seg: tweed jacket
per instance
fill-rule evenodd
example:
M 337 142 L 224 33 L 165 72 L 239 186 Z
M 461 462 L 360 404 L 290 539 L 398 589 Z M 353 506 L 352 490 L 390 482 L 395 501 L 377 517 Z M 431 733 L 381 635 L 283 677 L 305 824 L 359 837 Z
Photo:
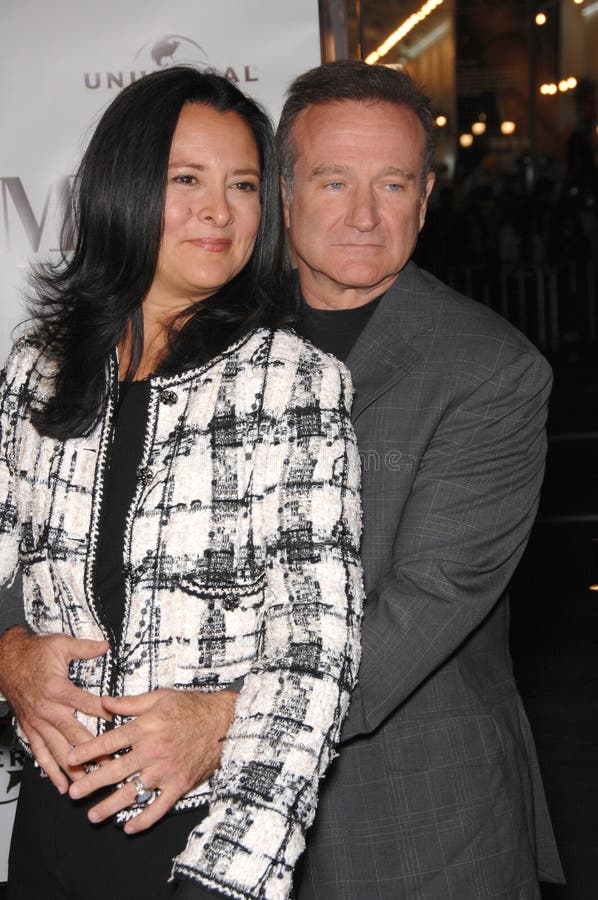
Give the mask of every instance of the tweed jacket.
M 552 376 L 548 364 L 521 333 L 481 304 L 463 297 L 410 262 L 383 298 L 346 359 L 356 391 L 352 414 L 362 459 L 364 529 L 362 551 L 367 596 L 362 632 L 362 663 L 339 753 L 323 785 L 315 825 L 309 832 L 298 899 L 307 900 L 540 900 L 538 880 L 561 881 L 562 872 L 546 805 L 532 734 L 515 683 L 509 651 L 507 585 L 525 546 L 537 508 L 546 448 L 544 427 Z
M 0 582 L 9 582 L 20 567 L 28 625 L 38 634 L 65 632 L 81 638 L 109 639 L 110 648 L 104 657 L 73 662 L 71 676 L 75 684 L 95 693 L 135 694 L 160 688 L 216 690 L 245 679 L 219 769 L 211 781 L 190 792 L 176 805 L 179 810 L 210 800 L 210 814 L 192 833 L 172 871 L 237 898 L 286 898 L 290 889 L 292 871 L 315 811 L 318 781 L 331 760 L 356 676 L 363 588 L 358 552 L 360 535 L 359 460 L 349 414 L 352 395 L 349 373 L 338 362 L 291 333 L 259 329 L 202 367 L 171 377 L 152 377 L 144 450 L 124 538 L 125 611 L 120 645 L 106 629 L 92 583 L 103 482 L 110 448 L 118 385 L 116 358 L 110 362 L 110 390 L 105 412 L 92 434 L 63 442 L 40 436 L 29 421 L 29 408 L 43 400 L 50 388 L 48 363 L 34 340 L 22 339 L 10 356 L 0 385 Z M 84 724 L 98 734 L 103 723 L 83 717 Z

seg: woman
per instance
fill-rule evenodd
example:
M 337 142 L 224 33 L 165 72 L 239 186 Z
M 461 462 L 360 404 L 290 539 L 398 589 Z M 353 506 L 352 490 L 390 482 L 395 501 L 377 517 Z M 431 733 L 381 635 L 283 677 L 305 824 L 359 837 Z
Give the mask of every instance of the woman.
M 108 641 L 107 651 L 72 663 L 70 679 L 87 693 L 114 696 L 104 707 L 121 714 L 130 695 L 157 696 L 177 709 L 198 691 L 240 690 L 218 771 L 210 782 L 187 783 L 171 815 L 132 839 L 111 824 L 91 825 L 85 818 L 90 803 L 60 796 L 27 765 L 11 847 L 9 897 L 163 897 L 180 887 L 187 896 L 288 897 L 293 869 L 315 810 L 317 783 L 330 760 L 356 675 L 362 590 L 359 562 L 359 462 L 348 414 L 352 392 L 345 368 L 283 328 L 281 230 L 272 134 L 266 115 L 224 78 L 180 66 L 147 76 L 124 90 L 104 113 L 84 157 L 76 183 L 74 252 L 61 268 L 38 275 L 34 330 L 15 345 L 4 372 L 0 395 L 0 580 L 9 582 L 21 568 L 29 626 L 36 633 Z M 110 771 L 120 786 L 92 809 L 118 811 L 121 824 L 163 802 L 158 766 L 141 757 L 132 736 L 143 732 L 144 712 L 133 723 L 116 714 L 110 733 L 94 739 L 120 752 L 71 787 L 71 796 L 84 796 L 78 786 Z M 77 714 L 93 735 L 104 731 L 104 720 Z M 77 747 L 73 762 L 89 759 Z M 174 882 L 166 885 L 172 858 Z

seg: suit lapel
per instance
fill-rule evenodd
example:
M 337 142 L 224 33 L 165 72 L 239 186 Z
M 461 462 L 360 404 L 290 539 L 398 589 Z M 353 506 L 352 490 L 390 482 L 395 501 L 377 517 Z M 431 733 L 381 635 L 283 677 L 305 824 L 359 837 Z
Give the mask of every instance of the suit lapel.
M 432 322 L 424 300 L 425 286 L 414 263 L 408 263 L 384 297 L 350 352 L 346 363 L 352 374 L 355 392 L 352 416 L 354 421 L 372 403 L 401 379 L 412 367 L 420 355 L 420 351 L 410 344 L 411 339 L 432 330 Z

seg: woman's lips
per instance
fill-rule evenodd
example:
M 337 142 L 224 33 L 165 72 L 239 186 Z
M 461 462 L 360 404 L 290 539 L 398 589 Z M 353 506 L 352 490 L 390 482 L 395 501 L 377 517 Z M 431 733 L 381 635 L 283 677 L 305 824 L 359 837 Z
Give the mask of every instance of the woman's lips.
M 231 247 L 231 240 L 219 238 L 209 238 L 204 238 L 192 239 L 188 242 L 207 251 L 214 252 L 223 252 L 227 250 Z

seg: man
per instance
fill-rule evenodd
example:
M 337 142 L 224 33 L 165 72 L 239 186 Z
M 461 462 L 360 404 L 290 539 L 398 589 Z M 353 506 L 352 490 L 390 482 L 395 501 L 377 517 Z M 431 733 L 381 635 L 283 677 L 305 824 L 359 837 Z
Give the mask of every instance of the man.
M 364 539 L 362 549 L 367 593 L 360 682 L 352 701 L 339 758 L 323 786 L 315 824 L 310 832 L 298 892 L 299 900 L 347 900 L 539 898 L 538 877 L 560 881 L 562 874 L 547 813 L 530 730 L 513 679 L 508 647 L 508 609 L 504 590 L 525 546 L 537 507 L 545 455 L 544 426 L 550 379 L 549 366 L 521 335 L 486 308 L 460 296 L 409 262 L 432 189 L 432 119 L 428 104 L 404 73 L 345 61 L 308 72 L 292 84 L 279 126 L 285 216 L 302 292 L 300 331 L 347 360 L 356 388 L 353 417 L 363 462 Z
M 538 876 L 558 882 L 562 874 L 547 813 L 529 726 L 514 683 L 508 648 L 508 609 L 504 591 L 523 550 L 536 511 L 545 455 L 544 425 L 550 384 L 549 367 L 523 336 L 482 306 L 463 298 L 409 262 L 432 189 L 432 120 L 428 104 L 405 74 L 353 61 L 320 66 L 292 83 L 279 126 L 285 216 L 302 292 L 298 330 L 347 361 L 357 391 L 353 415 L 363 461 L 364 540 L 362 553 L 368 593 L 363 631 L 363 660 L 339 755 L 325 782 L 296 889 L 298 900 L 531 900 L 539 897 Z M 12 628 L 13 647 L 26 636 Z

